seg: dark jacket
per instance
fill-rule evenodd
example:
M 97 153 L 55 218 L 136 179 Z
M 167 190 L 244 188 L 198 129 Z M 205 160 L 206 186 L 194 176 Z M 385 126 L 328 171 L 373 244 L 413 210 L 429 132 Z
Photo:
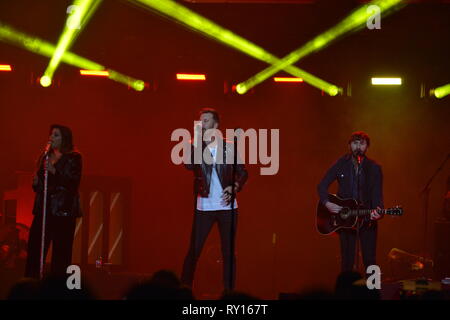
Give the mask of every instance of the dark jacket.
M 48 186 L 47 209 L 47 214 L 51 214 L 57 216 L 67 216 L 78 217 L 82 216 L 80 205 L 78 188 L 80 184 L 82 168 L 82 158 L 80 153 L 73 151 L 62 155 L 55 165 L 56 174 L 48 173 Z M 44 177 L 43 160 L 41 166 L 37 174 L 38 178 L 38 185 L 33 185 L 33 189 L 36 193 L 33 210 L 33 215 L 42 214 L 43 209 Z
M 336 162 L 326 173 L 317 187 L 317 189 L 320 199 L 323 204 L 328 200 L 328 188 L 333 181 L 337 180 L 338 184 L 338 190 L 337 195 L 342 198 L 353 198 L 353 178 L 355 174 L 354 167 L 351 154 L 347 154 L 336 161 Z M 383 179 L 381 166 L 374 161 L 366 157 L 365 157 L 361 164 L 361 171 L 362 173 L 360 183 L 362 205 L 366 208 L 370 209 L 374 209 L 377 207 L 383 208 L 382 180 Z
M 195 196 L 199 195 L 202 197 L 208 197 L 210 188 L 212 169 L 213 165 L 205 162 L 202 157 L 202 160 L 200 164 L 194 164 L 194 155 L 196 150 L 191 144 L 191 163 L 184 166 L 189 170 L 192 170 L 194 174 L 194 192 Z M 223 143 L 218 143 L 217 152 L 217 158 L 221 153 L 223 157 L 223 162 L 215 164 L 217 173 L 222 187 L 223 189 L 232 185 L 233 175 L 233 143 L 223 140 Z M 247 181 L 248 173 L 244 165 L 237 161 L 235 168 L 235 181 L 240 185 L 236 192 L 239 192 Z M 203 142 L 202 151 L 202 155 L 204 150 L 207 146 Z

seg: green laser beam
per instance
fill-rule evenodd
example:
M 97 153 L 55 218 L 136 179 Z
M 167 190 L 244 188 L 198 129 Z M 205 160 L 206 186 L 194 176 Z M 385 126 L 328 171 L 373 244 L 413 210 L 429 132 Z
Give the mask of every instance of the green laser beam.
M 39 38 L 30 36 L 24 33 L 19 31 L 8 25 L 3 23 L 0 20 L 0 41 L 6 42 L 34 53 L 40 55 L 48 57 L 52 57 L 56 49 L 54 45 Z M 127 76 L 111 69 L 107 69 L 105 66 L 70 52 L 65 51 L 63 54 L 61 60 L 65 63 L 81 69 L 96 70 L 107 70 L 109 73 L 109 79 L 129 86 L 138 91 L 142 91 L 145 85 L 144 81 Z
M 252 57 L 272 65 L 282 62 L 279 58 L 273 55 L 259 46 L 249 41 L 227 29 L 183 6 L 171 0 L 128 0 L 131 2 L 174 19 L 193 30 L 201 33 L 209 37 L 227 45 Z M 294 76 L 303 78 L 305 82 L 326 92 L 331 95 L 335 95 L 342 89 L 319 78 L 295 66 L 289 65 L 282 69 Z M 238 93 L 242 88 L 237 86 Z
M 446 84 L 446 85 L 439 87 L 435 88 L 434 91 L 434 96 L 439 99 L 440 99 L 450 94 L 450 84 Z
M 392 11 L 395 7 L 400 8 L 399 4 L 405 4 L 403 0 L 376 0 L 361 6 L 354 11 L 335 26 L 316 37 L 299 48 L 295 50 L 283 58 L 278 62 L 273 64 L 247 80 L 238 84 L 242 91 L 244 92 L 264 81 L 274 74 L 297 62 L 308 55 L 323 48 L 344 35 L 361 27 L 373 16 L 373 12 L 370 10 L 370 6 L 377 6 L 379 9 L 379 13 Z
M 54 52 L 46 69 L 42 78 L 40 79 L 45 79 L 47 85 L 49 80 L 51 80 L 61 61 L 63 55 L 73 44 L 76 38 L 85 27 L 92 16 L 102 1 L 103 0 L 75 0 L 70 8 L 74 9 L 75 13 L 68 16 L 62 33 L 61 34 Z

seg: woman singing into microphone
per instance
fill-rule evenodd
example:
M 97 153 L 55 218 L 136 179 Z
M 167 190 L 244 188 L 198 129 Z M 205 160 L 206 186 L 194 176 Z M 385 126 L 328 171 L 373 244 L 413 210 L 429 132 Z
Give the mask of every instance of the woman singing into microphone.
M 47 189 L 46 216 L 44 239 L 44 262 L 51 242 L 53 243 L 51 265 L 51 273 L 58 276 L 65 275 L 67 267 L 71 264 L 73 242 L 76 220 L 81 214 L 78 191 L 81 178 L 82 164 L 82 156 L 74 150 L 71 130 L 67 127 L 59 125 L 51 125 L 50 130 L 47 165 L 48 172 Z M 40 278 L 40 267 L 42 232 L 44 197 L 44 168 L 46 151 L 39 157 L 37 171 L 33 181 L 33 189 L 36 193 L 33 210 L 34 217 L 29 234 L 28 249 L 25 277 Z

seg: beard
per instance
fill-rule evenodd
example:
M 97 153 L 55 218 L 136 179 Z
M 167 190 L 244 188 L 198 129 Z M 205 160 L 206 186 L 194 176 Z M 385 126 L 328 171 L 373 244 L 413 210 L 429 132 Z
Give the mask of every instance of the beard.
M 356 159 L 356 157 L 361 156 L 361 157 L 365 156 L 365 151 L 363 151 L 358 149 L 353 151 L 352 150 L 352 154 Z

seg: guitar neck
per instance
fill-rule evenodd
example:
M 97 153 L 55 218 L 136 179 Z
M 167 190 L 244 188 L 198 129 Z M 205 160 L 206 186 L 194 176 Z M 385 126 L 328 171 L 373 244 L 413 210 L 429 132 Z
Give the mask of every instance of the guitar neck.
M 359 216 L 363 216 L 368 215 L 374 210 L 377 210 L 378 213 L 385 214 L 387 214 L 391 211 L 388 209 L 359 209 L 361 210 L 352 209 L 351 211 L 351 215 Z

